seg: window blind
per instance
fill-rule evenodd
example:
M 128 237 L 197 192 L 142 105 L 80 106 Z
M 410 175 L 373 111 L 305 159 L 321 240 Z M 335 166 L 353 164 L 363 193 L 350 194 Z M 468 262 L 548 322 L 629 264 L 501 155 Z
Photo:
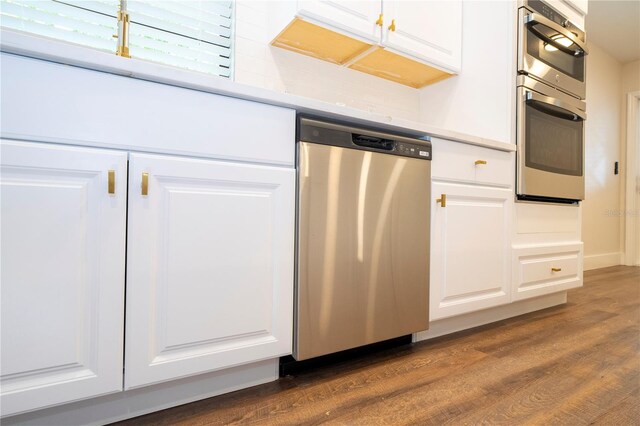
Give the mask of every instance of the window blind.
M 132 58 L 142 59 L 230 78 L 232 74 L 233 53 L 233 0 L 172 1 L 134 0 L 0 0 L 0 25 L 111 52 L 116 52 L 117 40 L 112 36 L 118 32 L 117 13 L 120 6 L 130 15 L 129 35 L 129 52 Z
M 128 0 L 126 6 L 131 18 L 129 45 L 131 56 L 199 71 L 216 74 L 225 77 L 230 77 L 232 60 L 232 1 L 209 0 L 199 1 L 156 1 Z
M 111 36 L 117 32 L 117 24 L 116 13 L 118 9 L 118 0 L 111 0 L 60 2 L 49 0 L 0 0 L 0 25 L 10 28 L 107 51 L 115 52 L 117 41 Z

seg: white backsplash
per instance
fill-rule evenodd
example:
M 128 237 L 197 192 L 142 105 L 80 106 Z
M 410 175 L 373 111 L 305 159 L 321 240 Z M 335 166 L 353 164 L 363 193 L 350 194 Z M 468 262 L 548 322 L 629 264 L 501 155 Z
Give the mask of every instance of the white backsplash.
M 415 89 L 316 59 L 271 46 L 270 33 L 268 26 L 268 15 L 269 1 L 236 0 L 235 65 L 235 82 L 324 101 L 329 103 L 351 107 L 370 112 L 416 121 L 420 120 L 420 91 Z
M 514 143 L 515 111 L 514 97 L 516 69 L 515 48 L 514 40 L 515 36 L 516 9 L 512 3 L 503 1 L 468 1 L 463 3 L 463 43 L 462 70 L 460 74 L 421 90 L 421 122 L 449 130 L 460 132 L 508 143 Z

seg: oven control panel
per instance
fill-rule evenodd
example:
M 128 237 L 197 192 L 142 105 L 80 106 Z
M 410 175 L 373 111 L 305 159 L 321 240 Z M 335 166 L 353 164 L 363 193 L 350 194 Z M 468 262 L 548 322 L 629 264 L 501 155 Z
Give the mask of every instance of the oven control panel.
M 584 32 L 571 23 L 567 18 L 558 12 L 552 7 L 546 3 L 540 0 L 528 0 L 526 3 L 526 7 L 542 15 L 548 19 L 558 24 L 574 33 L 579 38 L 584 42 Z
M 561 15 L 557 12 L 551 7 L 547 4 L 539 0 L 529 0 L 526 5 L 531 9 L 539 13 L 545 17 L 561 25 L 565 26 L 567 21 L 565 17 Z

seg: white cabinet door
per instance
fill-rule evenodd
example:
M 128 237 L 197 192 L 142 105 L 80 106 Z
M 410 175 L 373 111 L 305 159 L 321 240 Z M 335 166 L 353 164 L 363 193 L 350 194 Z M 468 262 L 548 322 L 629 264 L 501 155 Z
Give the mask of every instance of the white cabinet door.
M 435 320 L 495 306 L 510 302 L 510 284 L 509 263 L 511 206 L 513 194 L 509 190 L 467 185 L 445 184 L 434 182 L 432 186 L 432 241 L 430 299 L 430 319 Z M 436 200 L 446 193 L 446 205 L 444 208 Z
M 330 1 L 324 0 L 298 0 L 298 15 L 305 18 L 325 24 L 327 24 L 345 33 L 353 36 L 367 42 L 377 44 L 380 40 L 380 28 L 376 23 L 380 14 L 382 9 L 381 0 Z
M 2 416 L 122 390 L 122 361 L 123 339 L 125 235 L 127 164 L 126 154 L 101 150 L 8 141 L 1 143 L 1 241 L 2 247 L 1 270 L 1 395 Z M 115 194 L 108 194 L 109 169 L 114 171 Z
M 383 0 L 384 19 L 383 36 L 383 45 L 404 54 L 427 62 L 453 72 L 459 72 L 461 67 L 462 13 L 462 4 L 461 0 L 421 1 Z M 395 30 L 389 28 L 393 23 Z
M 127 313 L 125 363 L 125 388 L 131 388 L 290 354 L 292 349 L 294 192 L 295 170 L 285 168 L 150 155 L 132 154 L 130 158 L 127 289 Z M 143 173 L 148 173 L 148 195 L 142 195 Z

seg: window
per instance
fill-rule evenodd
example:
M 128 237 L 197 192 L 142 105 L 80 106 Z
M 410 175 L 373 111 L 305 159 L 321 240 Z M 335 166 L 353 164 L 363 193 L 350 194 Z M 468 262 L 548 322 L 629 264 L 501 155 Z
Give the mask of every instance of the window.
M 118 0 L 74 2 L 83 6 L 79 8 L 72 2 L 21 0 L 1 0 L 0 5 L 0 25 L 6 27 L 78 44 L 102 50 L 116 52 L 117 41 L 113 36 L 117 31 L 117 25 L 116 13 L 118 9 Z
M 133 57 L 230 78 L 232 70 L 233 34 L 233 0 L 170 1 L 134 0 L 0 0 L 0 24 L 4 27 L 15 29 L 111 52 L 117 51 L 118 17 L 118 10 L 126 11 L 129 16 L 128 34 L 129 54 Z

